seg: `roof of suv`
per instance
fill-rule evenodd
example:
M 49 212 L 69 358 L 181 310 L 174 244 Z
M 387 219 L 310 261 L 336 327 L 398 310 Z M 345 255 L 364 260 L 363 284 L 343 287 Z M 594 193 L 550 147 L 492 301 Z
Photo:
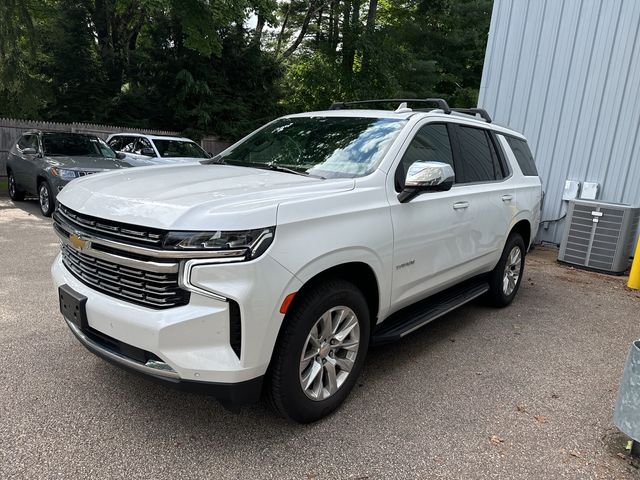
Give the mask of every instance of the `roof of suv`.
M 464 108 L 453 108 L 449 106 L 446 100 L 439 98 L 408 99 L 388 98 L 386 99 L 370 99 L 351 101 L 338 101 L 333 103 L 328 111 L 307 112 L 288 116 L 292 118 L 299 117 L 323 116 L 403 119 L 407 120 L 413 118 L 417 120 L 434 117 L 444 120 L 456 119 L 458 123 L 463 123 L 485 127 L 504 134 L 524 139 L 523 135 L 510 129 L 492 123 L 492 119 L 486 110 L 478 107 Z M 368 105 L 386 105 L 395 105 L 395 110 L 391 109 L 367 108 Z M 422 108 L 408 108 L 409 104 L 417 104 Z M 428 104 L 427 108 L 421 107 Z
M 140 133 L 122 132 L 118 132 L 110 135 L 110 137 L 119 136 L 133 136 L 144 137 L 148 139 L 155 140 L 169 140 L 194 142 L 193 140 L 185 137 L 170 136 L 160 135 L 156 135 Z
M 453 111 L 448 114 L 440 109 L 435 109 L 427 111 L 419 110 L 403 109 L 399 111 L 376 109 L 343 109 L 341 110 L 330 110 L 307 112 L 295 114 L 287 115 L 286 118 L 296 118 L 318 116 L 351 117 L 402 119 L 407 120 L 411 118 L 421 119 L 435 117 L 442 120 L 449 120 L 453 118 L 460 120 L 467 124 L 489 128 L 497 132 L 520 138 L 525 138 L 521 133 L 493 123 L 489 123 L 484 120 L 474 116 Z
M 25 135 L 29 134 L 33 135 L 52 134 L 60 134 L 69 135 L 86 136 L 97 137 L 98 135 L 93 133 L 75 132 L 62 131 L 52 130 L 44 130 L 33 129 L 22 132 L 21 135 Z

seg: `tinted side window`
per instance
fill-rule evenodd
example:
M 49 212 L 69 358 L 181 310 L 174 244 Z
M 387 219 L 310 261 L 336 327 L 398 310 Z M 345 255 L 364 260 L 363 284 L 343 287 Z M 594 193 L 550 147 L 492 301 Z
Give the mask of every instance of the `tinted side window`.
M 145 138 L 141 137 L 138 137 L 134 152 L 135 153 L 140 155 L 144 154 L 142 152 L 143 149 L 149 149 L 153 150 L 153 148 L 150 142 L 150 141 Z M 149 155 L 152 156 L 156 156 L 154 155 Z
M 30 134 L 26 135 L 23 135 L 18 142 L 18 146 L 20 150 L 24 150 L 26 148 L 34 148 L 38 151 L 38 147 L 37 136 L 35 135 Z
M 108 145 L 115 151 L 121 151 L 122 137 L 113 137 L 110 141 L 109 139 Z
M 121 147 L 120 151 L 128 153 L 133 153 L 135 149 L 136 139 L 136 137 L 128 137 L 124 136 L 126 137 L 120 137 L 121 141 L 120 147 Z
M 457 132 L 460 154 L 460 163 L 456 172 L 456 183 L 485 182 L 503 178 L 497 157 L 490 139 L 487 133 L 484 129 L 459 126 Z
M 396 188 L 399 192 L 404 186 L 406 173 L 411 165 L 417 161 L 434 161 L 446 163 L 453 167 L 453 158 L 451 145 L 447 128 L 445 124 L 427 124 L 418 131 L 412 140 L 403 156 L 400 164 L 396 173 Z
M 505 136 L 508 143 L 514 154 L 523 174 L 526 176 L 538 176 L 538 174 L 534 159 L 526 141 L 512 137 Z

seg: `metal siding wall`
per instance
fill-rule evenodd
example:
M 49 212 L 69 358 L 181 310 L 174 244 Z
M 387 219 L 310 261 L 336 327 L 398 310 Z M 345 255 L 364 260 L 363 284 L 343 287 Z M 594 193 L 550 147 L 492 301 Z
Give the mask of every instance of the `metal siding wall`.
M 478 105 L 488 110 L 496 122 L 526 134 L 534 154 L 546 192 L 543 220 L 558 218 L 567 209 L 561 200 L 565 180 L 594 181 L 600 184 L 600 200 L 640 204 L 640 143 L 637 139 L 640 126 L 640 112 L 636 100 L 640 87 L 640 0 L 494 0 L 491 24 Z M 564 226 L 563 221 L 540 231 L 539 239 L 560 243 Z

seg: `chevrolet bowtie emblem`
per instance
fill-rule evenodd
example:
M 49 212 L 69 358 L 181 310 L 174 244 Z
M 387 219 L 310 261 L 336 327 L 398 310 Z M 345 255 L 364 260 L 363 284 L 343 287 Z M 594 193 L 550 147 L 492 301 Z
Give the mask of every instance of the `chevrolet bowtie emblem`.
M 78 250 L 82 250 L 87 247 L 89 242 L 86 240 L 75 234 L 70 234 L 69 239 L 70 243 Z

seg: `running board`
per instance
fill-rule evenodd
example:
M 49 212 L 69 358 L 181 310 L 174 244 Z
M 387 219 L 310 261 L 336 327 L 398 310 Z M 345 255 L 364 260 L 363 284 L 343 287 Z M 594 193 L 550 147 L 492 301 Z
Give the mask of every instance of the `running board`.
M 375 328 L 371 340 L 372 345 L 378 345 L 395 341 L 425 325 L 482 295 L 489 290 L 489 285 L 485 276 L 473 278 L 405 308 L 391 315 Z

